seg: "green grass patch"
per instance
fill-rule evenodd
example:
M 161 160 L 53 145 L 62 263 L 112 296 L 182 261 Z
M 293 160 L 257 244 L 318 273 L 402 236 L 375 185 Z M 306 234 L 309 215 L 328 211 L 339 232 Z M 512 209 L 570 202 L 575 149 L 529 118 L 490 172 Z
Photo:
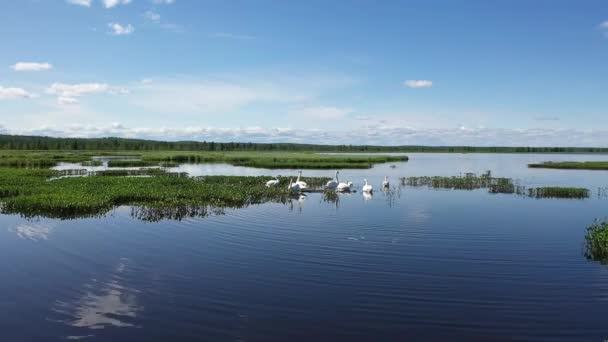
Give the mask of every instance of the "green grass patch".
M 27 217 L 40 216 L 64 218 L 71 218 L 103 215 L 116 206 L 125 205 L 140 206 L 172 211 L 185 207 L 239 207 L 271 201 L 285 201 L 291 196 L 287 188 L 288 178 L 282 178 L 280 186 L 268 189 L 265 184 L 269 177 L 208 176 L 194 178 L 173 176 L 161 173 L 161 169 L 152 169 L 159 173 L 149 177 L 122 177 L 122 174 L 105 174 L 101 176 L 62 178 L 51 181 L 47 180 L 57 175 L 55 171 L 47 170 L 19 169 L 0 169 L 0 199 L 2 212 L 20 214 Z M 329 178 L 303 178 L 312 187 L 321 187 Z
M 600 262 L 603 264 L 608 264 L 608 221 L 598 221 L 586 229 L 585 244 L 585 249 L 584 254 L 587 259 Z
M 588 170 L 608 170 L 608 161 L 598 161 L 576 162 L 572 161 L 564 162 L 549 162 L 537 163 L 527 165 L 531 168 L 546 168 L 555 169 Z

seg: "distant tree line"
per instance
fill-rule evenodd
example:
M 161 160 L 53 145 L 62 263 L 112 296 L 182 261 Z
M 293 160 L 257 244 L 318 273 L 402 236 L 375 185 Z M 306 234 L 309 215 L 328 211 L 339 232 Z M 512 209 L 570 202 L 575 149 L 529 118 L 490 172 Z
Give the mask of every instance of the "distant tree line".
M 115 138 L 62 138 L 34 136 L 0 135 L 0 150 L 66 150 L 81 151 L 92 150 L 115 151 L 306 151 L 329 152 L 436 152 L 461 153 L 608 153 L 608 148 L 586 147 L 484 147 L 462 146 L 384 146 L 362 145 L 320 145 L 310 144 L 234 142 L 160 141 L 137 139 Z

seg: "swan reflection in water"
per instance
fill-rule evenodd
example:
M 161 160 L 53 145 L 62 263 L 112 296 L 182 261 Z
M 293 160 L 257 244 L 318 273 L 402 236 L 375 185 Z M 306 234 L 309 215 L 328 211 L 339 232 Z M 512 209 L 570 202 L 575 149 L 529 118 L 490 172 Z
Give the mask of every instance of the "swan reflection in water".
M 373 199 L 373 193 L 371 192 L 363 192 L 363 198 L 365 201 L 369 201 Z
M 84 294 L 73 302 L 56 301 L 53 312 L 69 317 L 59 321 L 75 328 L 87 329 L 87 332 L 113 327 L 123 328 L 128 327 L 137 327 L 135 320 L 138 313 L 144 309 L 137 304 L 137 290 L 124 286 L 124 275 L 127 271 L 128 259 L 122 258 L 115 267 L 108 281 L 102 282 L 94 279 L 84 286 Z M 68 336 L 68 339 L 91 337 L 90 333 L 77 336 Z

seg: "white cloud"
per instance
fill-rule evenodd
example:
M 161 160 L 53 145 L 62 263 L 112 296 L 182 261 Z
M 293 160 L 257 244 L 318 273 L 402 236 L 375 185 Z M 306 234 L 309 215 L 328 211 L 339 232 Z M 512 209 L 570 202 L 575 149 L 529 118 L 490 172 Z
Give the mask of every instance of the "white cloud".
M 175 3 L 175 0 L 153 0 L 153 3 L 156 4 L 171 4 Z
M 23 98 L 29 98 L 33 97 L 33 95 L 27 91 L 21 88 L 5 88 L 1 86 L 0 87 L 0 100 L 9 100 Z
M 114 7 L 118 5 L 125 5 L 130 3 L 132 1 L 130 0 L 103 0 L 103 4 L 105 8 L 110 8 Z
M 432 87 L 433 83 L 432 81 L 428 80 L 408 80 L 404 82 L 405 86 L 406 86 L 410 88 L 428 88 Z
M 49 63 L 24 62 L 23 62 L 19 62 L 11 66 L 12 69 L 16 71 L 43 71 L 52 69 L 52 65 Z
M 67 3 L 81 6 L 90 7 L 92 3 L 92 0 L 66 0 Z
M 132 34 L 135 30 L 135 28 L 130 24 L 128 24 L 124 26 L 118 23 L 108 23 L 108 26 L 111 30 L 110 34 L 115 35 L 127 35 Z
M 125 94 L 129 93 L 128 89 L 120 87 L 112 87 L 104 83 L 91 83 L 73 84 L 55 83 L 46 89 L 46 93 L 52 95 L 56 95 L 58 103 L 63 105 L 74 104 L 78 103 L 77 98 L 88 94 L 98 94 L 102 93 L 113 94 Z
M 154 22 L 159 22 L 161 18 L 160 14 L 157 13 L 152 11 L 146 11 L 144 14 L 144 18 Z

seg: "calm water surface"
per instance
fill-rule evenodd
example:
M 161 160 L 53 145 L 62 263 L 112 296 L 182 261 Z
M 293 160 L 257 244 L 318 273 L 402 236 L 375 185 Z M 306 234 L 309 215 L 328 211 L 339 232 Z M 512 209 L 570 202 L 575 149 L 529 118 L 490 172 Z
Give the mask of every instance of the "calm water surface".
M 584 228 L 596 218 L 608 217 L 608 199 L 595 196 L 586 200 L 535 199 L 503 194 L 488 194 L 487 190 L 451 191 L 398 186 L 398 176 L 450 175 L 491 170 L 495 176 L 516 178 L 525 186 L 583 186 L 595 191 L 608 186 L 608 172 L 528 169 L 526 163 L 548 160 L 601 160 L 607 157 L 575 155 L 410 154 L 410 162 L 379 165 L 369 170 L 344 170 L 341 177 L 360 186 L 366 177 L 377 189 L 386 174 L 392 179 L 391 192 L 376 191 L 370 198 L 359 192 L 340 196 L 337 201 L 326 201 L 321 194 L 311 194 L 284 204 L 273 203 L 216 212 L 205 218 L 145 222 L 134 218 L 133 208 L 119 207 L 105 217 L 75 220 L 25 219 L 15 215 L 0 216 L 0 341 L 61 341 L 79 339 L 86 341 L 405 341 L 418 340 L 459 341 L 602 341 L 608 337 L 608 267 L 586 260 L 582 254 Z M 173 170 L 197 175 L 216 174 L 253 175 L 297 175 L 293 170 L 267 170 L 211 164 L 181 166 Z M 305 176 L 334 176 L 332 171 L 304 171 Z

